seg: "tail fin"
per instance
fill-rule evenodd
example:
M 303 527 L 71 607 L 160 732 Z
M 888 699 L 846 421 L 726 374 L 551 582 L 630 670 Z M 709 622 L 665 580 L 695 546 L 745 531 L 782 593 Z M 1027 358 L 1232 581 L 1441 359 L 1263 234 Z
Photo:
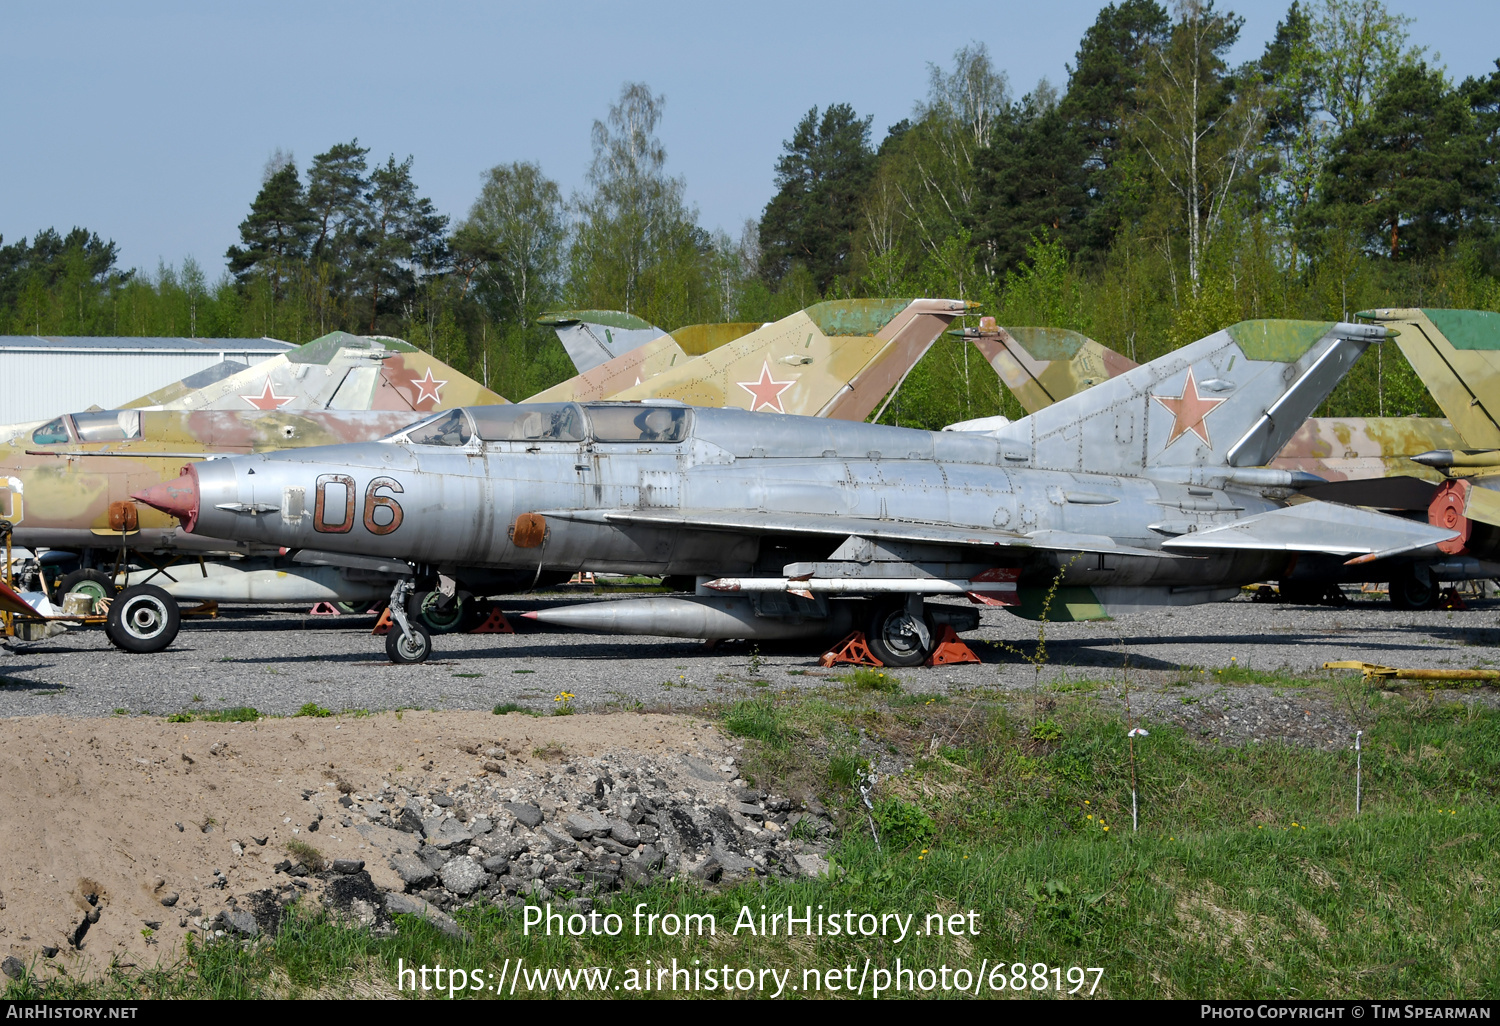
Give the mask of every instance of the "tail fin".
M 1270 461 L 1370 344 L 1387 336 L 1386 329 L 1369 325 L 1281 320 L 1258 320 L 1239 323 L 1028 416 L 999 433 L 1005 459 L 1047 468 L 1107 473 L 1159 467 L 1259 467 Z
M 672 398 L 698 406 L 731 407 L 862 421 L 916 363 L 953 319 L 972 307 L 963 300 L 858 299 L 823 302 L 762 327 L 618 394 L 617 399 Z
M 1469 448 L 1500 448 L 1500 325 L 1500 313 L 1486 311 L 1407 308 L 1361 311 L 1359 317 L 1402 327 L 1396 343 Z
M 684 352 L 671 335 L 664 334 L 522 401 L 529 402 L 589 401 L 614 398 L 621 391 L 635 387 L 672 368 L 689 363 L 693 358 Z
M 538 323 L 552 327 L 579 373 L 583 374 L 641 346 L 665 336 L 666 332 L 631 314 L 606 310 L 570 310 L 547 313 L 538 318 Z
M 176 410 L 402 410 L 424 412 L 461 406 L 505 403 L 504 397 L 399 338 L 357 336 L 339 330 L 256 364 L 239 368 L 200 385 L 195 375 L 129 404 L 134 408 Z
M 975 345 L 1029 414 L 1139 366 L 1134 361 L 1075 331 L 1043 327 L 996 328 L 992 318 L 985 317 L 978 329 L 966 329 L 961 336 Z

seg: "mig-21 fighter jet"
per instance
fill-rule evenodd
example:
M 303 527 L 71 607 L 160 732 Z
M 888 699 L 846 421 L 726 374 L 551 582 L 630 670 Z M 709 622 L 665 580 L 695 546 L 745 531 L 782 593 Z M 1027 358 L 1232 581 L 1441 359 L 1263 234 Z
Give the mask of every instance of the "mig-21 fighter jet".
M 1285 501 L 1316 477 L 1264 467 L 1367 347 L 1388 333 L 1374 325 L 1250 321 L 1235 325 L 989 434 L 937 433 L 843 421 L 692 407 L 672 402 L 522 404 L 445 412 L 381 442 L 258 454 L 189 465 L 181 477 L 140 492 L 136 499 L 179 518 L 188 532 L 299 551 L 327 561 L 381 559 L 410 569 L 392 592 L 387 654 L 396 662 L 421 661 L 432 651 L 427 631 L 405 614 L 406 596 L 436 576 L 478 566 L 537 572 L 589 570 L 697 577 L 696 593 L 539 610 L 537 620 L 594 629 L 695 638 L 825 638 L 862 627 L 876 656 L 889 665 L 912 665 L 927 656 L 940 626 L 977 626 L 973 608 L 928 602 L 947 595 L 1038 616 L 1051 588 L 1050 619 L 1079 619 L 1229 598 L 1242 584 L 1276 576 L 1291 558 L 1320 563 L 1333 574 L 1352 558 L 1400 561 L 1427 557 L 1455 532 L 1355 507 Z

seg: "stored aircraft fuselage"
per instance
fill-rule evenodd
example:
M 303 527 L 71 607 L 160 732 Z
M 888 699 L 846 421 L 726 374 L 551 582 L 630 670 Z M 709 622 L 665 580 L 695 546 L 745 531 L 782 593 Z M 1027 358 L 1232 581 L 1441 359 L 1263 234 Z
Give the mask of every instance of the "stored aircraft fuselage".
M 995 438 L 731 410 L 607 403 L 518 405 L 451 411 L 384 442 L 267 453 L 196 464 L 141 499 L 177 514 L 191 532 L 289 548 L 398 559 L 444 574 L 470 567 L 706 576 L 782 573 L 792 564 L 826 562 L 844 539 L 856 536 L 904 553 L 898 561 L 1017 568 L 1022 588 L 1050 586 L 1061 571 L 1064 584 L 1158 590 L 1159 605 L 1223 598 L 1227 590 L 1280 572 L 1285 553 L 1240 552 L 1185 556 L 1162 552 L 1162 538 L 1215 527 L 1280 506 L 1254 492 L 1188 485 L 1142 477 L 1007 467 Z

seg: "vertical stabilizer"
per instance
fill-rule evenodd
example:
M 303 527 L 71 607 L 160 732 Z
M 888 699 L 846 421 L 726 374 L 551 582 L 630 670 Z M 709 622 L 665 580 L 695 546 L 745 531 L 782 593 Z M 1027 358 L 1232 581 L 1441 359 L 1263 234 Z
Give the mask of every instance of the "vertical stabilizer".
M 1369 325 L 1281 320 L 1258 320 L 1239 323 L 1061 401 L 1019 421 L 999 433 L 1003 456 L 1014 464 L 1101 473 L 1131 472 L 1160 467 L 1261 467 L 1271 460 L 1371 343 L 1387 336 L 1386 329 Z
M 539 323 L 553 328 L 578 372 L 583 374 L 639 347 L 665 336 L 666 332 L 631 314 L 607 310 L 571 310 L 546 313 L 537 319 Z
M 1361 311 L 1357 316 L 1401 328 L 1397 345 L 1469 448 L 1500 448 L 1500 313 L 1486 311 L 1406 308 Z

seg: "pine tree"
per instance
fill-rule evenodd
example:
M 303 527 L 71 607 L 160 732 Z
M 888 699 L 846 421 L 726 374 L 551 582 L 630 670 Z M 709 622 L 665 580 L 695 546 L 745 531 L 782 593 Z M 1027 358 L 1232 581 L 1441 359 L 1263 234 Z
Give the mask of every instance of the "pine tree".
M 849 104 L 831 104 L 820 117 L 815 106 L 799 122 L 776 166 L 776 194 L 768 204 L 760 221 L 761 274 L 774 284 L 780 281 L 797 263 L 807 267 L 820 291 L 826 291 L 837 277 L 848 278 L 855 239 L 862 227 L 861 204 L 873 177 L 875 162 L 869 140 L 872 117 L 860 118 Z
M 1485 167 L 1485 148 L 1466 96 L 1449 87 L 1442 72 L 1423 63 L 1397 68 L 1375 101 L 1369 115 L 1338 136 L 1321 184 L 1322 201 L 1312 215 L 1316 224 L 1354 227 L 1372 251 L 1395 259 L 1434 256 L 1447 250 L 1494 196 L 1493 170 Z
M 295 266 L 305 258 L 313 223 L 295 164 L 289 161 L 269 175 L 252 205 L 250 214 L 239 226 L 243 246 L 231 246 L 226 254 L 231 272 L 243 284 L 260 274 L 269 281 L 274 299 L 283 299 L 286 282 L 292 274 Z

